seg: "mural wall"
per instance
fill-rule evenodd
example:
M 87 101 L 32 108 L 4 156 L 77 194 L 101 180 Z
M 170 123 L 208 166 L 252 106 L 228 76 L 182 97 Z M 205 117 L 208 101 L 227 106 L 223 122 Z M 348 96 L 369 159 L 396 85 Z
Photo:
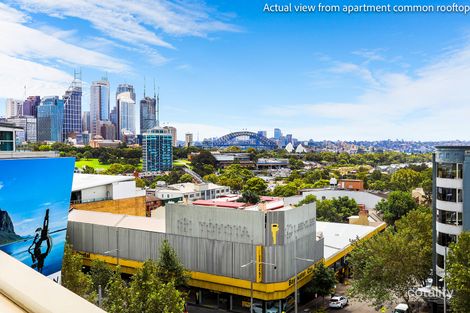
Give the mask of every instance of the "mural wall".
M 22 159 L 0 160 L 0 249 L 41 273 L 55 279 L 60 273 L 64 248 L 74 166 L 74 158 L 46 158 L 42 159 Z

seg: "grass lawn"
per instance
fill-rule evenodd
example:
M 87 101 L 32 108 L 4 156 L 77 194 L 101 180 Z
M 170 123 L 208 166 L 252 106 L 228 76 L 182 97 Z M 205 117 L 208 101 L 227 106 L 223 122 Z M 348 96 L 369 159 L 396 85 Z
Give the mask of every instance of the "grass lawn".
M 183 159 L 178 159 L 173 162 L 173 166 L 178 167 L 180 167 L 185 166 L 191 168 L 191 162 L 189 160 Z
M 75 167 L 80 168 L 81 168 L 86 165 L 87 165 L 95 169 L 96 170 L 105 170 L 109 168 L 110 166 L 111 165 L 100 164 L 98 159 L 91 158 L 93 159 L 81 159 L 80 161 L 76 161 L 75 166 Z

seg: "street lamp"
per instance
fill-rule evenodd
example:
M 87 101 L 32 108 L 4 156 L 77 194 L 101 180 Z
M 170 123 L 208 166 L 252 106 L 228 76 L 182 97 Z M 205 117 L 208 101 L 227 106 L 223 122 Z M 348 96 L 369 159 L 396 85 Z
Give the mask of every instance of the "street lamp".
M 448 247 L 445 247 L 444 264 L 444 274 L 443 278 L 440 279 L 440 281 L 443 281 L 443 299 L 444 313 L 447 313 L 447 295 L 446 276 L 446 264 L 448 249 Z
M 104 252 L 104 254 L 108 255 L 109 254 L 113 252 L 116 252 L 117 264 L 118 267 L 119 265 L 119 249 L 117 248 L 115 249 L 109 250 Z
M 253 313 L 253 286 L 254 282 L 256 279 L 256 266 L 255 268 L 256 263 L 273 266 L 275 270 L 277 268 L 276 264 L 264 262 L 257 262 L 253 259 L 248 262 L 248 263 L 241 265 L 241 268 L 243 268 L 253 265 L 253 270 L 252 277 L 250 280 L 250 313 Z M 252 242 L 252 247 L 253 245 L 253 240 Z
M 304 258 L 297 257 L 296 253 L 297 237 L 295 237 L 294 250 L 294 260 L 295 280 L 294 292 L 295 298 L 295 313 L 298 313 L 298 301 L 297 282 L 298 284 L 297 275 L 298 277 L 297 268 L 297 262 L 298 260 L 308 262 L 316 262 L 316 261 L 312 259 Z

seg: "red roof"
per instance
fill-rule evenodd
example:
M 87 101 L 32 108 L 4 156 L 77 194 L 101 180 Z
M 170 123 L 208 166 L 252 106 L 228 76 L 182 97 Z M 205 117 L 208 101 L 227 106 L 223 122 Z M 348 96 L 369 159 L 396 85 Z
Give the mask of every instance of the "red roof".
M 222 207 L 229 208 L 233 208 L 237 209 L 246 206 L 246 203 L 238 202 L 219 201 L 209 200 L 197 200 L 191 203 L 194 205 L 209 206 Z

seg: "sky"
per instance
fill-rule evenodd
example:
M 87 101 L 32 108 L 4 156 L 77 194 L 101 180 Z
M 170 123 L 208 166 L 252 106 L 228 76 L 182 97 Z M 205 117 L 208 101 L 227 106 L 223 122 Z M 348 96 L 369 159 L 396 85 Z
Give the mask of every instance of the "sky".
M 68 211 L 70 206 L 70 196 L 72 181 L 74 162 L 74 158 L 52 158 L 48 159 L 27 159 L 3 160 L 0 163 L 0 210 L 7 211 L 14 225 L 15 233 L 21 236 L 34 236 L 35 230 L 43 225 L 46 209 L 49 209 L 49 230 L 53 231 L 66 228 L 67 224 Z M 56 170 L 61 167 L 63 170 Z M 50 173 L 55 173 L 51 177 Z
M 180 140 L 190 131 L 196 139 L 216 137 L 238 130 L 267 130 L 270 137 L 275 127 L 302 140 L 378 140 L 382 139 L 433 140 L 469 139 L 470 132 L 467 121 L 470 114 L 470 14 L 450 13 L 356 13 L 263 13 L 264 4 L 317 4 L 322 1 L 276 1 L 242 0 L 185 1 L 139 0 L 131 1 L 7 0 L 0 3 L 0 116 L 4 111 L 5 98 L 22 98 L 26 95 L 62 95 L 72 80 L 74 69 L 81 69 L 84 89 L 83 110 L 89 110 L 89 84 L 105 75 L 110 79 L 112 96 L 120 82 L 134 84 L 138 100 L 142 98 L 145 78 L 147 94 L 153 94 L 153 78 L 160 90 L 161 124 L 176 126 Z M 327 4 L 451 4 L 456 1 L 436 1 L 330 0 Z

